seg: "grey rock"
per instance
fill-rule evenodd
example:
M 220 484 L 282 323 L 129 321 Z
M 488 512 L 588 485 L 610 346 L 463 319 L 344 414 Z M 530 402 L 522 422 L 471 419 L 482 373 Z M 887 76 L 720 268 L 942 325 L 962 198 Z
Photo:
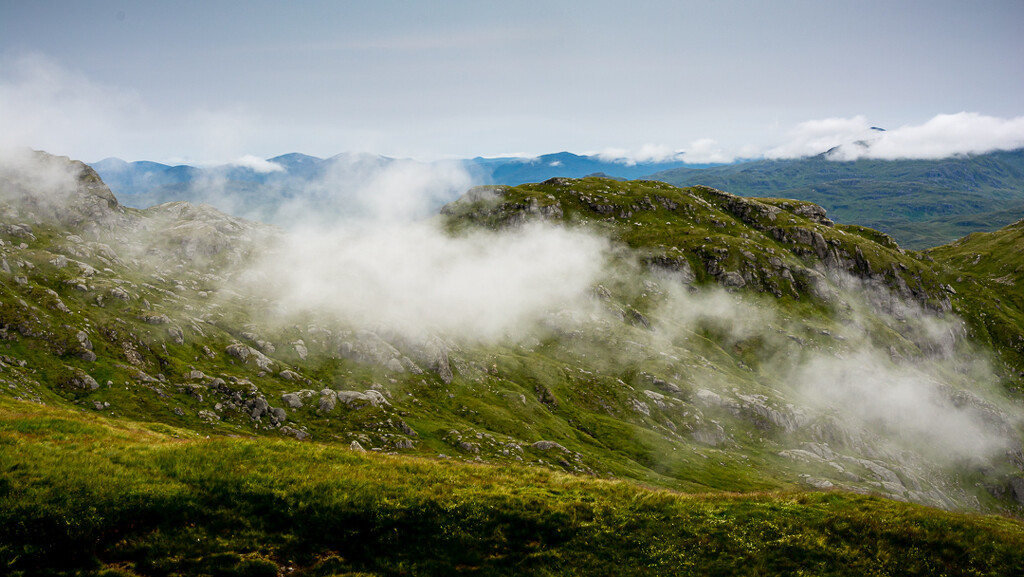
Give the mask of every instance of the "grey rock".
M 123 289 L 119 287 L 114 287 L 109 290 L 108 294 L 113 298 L 128 302 L 131 298 L 128 292 Z
M 650 414 L 650 410 L 649 406 L 645 403 L 637 399 L 631 399 L 630 401 L 634 410 L 639 413 L 649 417 Z
M 286 404 L 289 408 L 301 408 L 303 405 L 302 401 L 299 395 L 295 393 L 286 393 L 281 396 L 282 402 Z
M 542 440 L 534 443 L 530 446 L 533 448 L 541 451 L 558 450 L 562 452 L 570 452 L 566 448 L 558 443 L 553 441 Z
M 659 409 L 664 410 L 667 408 L 666 397 L 663 395 L 654 391 L 644 390 L 643 392 Z
M 231 356 L 245 363 L 254 363 L 260 370 L 269 371 L 273 365 L 273 361 L 267 357 L 261 352 L 241 343 L 235 343 L 226 347 L 225 351 Z
M 811 477 L 807 477 L 803 479 L 803 483 L 815 489 L 822 490 L 826 490 L 834 488 L 834 484 L 830 481 L 826 479 L 817 478 Z
M 82 370 L 75 367 L 67 367 L 73 373 L 68 382 L 72 386 L 83 389 L 90 390 L 95 390 L 99 388 L 99 383 L 91 376 Z
M 184 335 L 182 329 L 172 326 L 167 329 L 168 334 L 174 344 L 179 345 L 184 345 Z
M 699 443 L 714 447 L 724 444 L 728 441 L 728 436 L 719 423 L 711 422 L 694 430 L 691 434 L 692 438 Z
M 337 391 L 337 401 L 344 403 L 351 408 L 373 404 L 372 399 L 363 393 L 355 391 Z
M 375 406 L 390 405 L 390 404 L 385 397 L 380 391 L 374 390 L 366 390 L 365 395 L 371 399 L 371 401 Z
M 308 438 L 309 434 L 304 431 L 287 426 L 284 426 L 279 429 L 281 433 L 287 435 L 292 436 L 299 440 L 304 440 Z
M 1024 478 L 1018 477 L 1010 478 L 1009 484 L 1011 493 L 1015 500 L 1022 506 L 1024 506 Z
M 723 273 L 719 278 L 719 282 L 726 288 L 741 288 L 746 286 L 746 281 L 740 273 L 732 271 Z
M 170 324 L 171 320 L 167 315 L 163 314 L 145 314 L 140 318 L 148 324 L 157 325 Z
M 246 345 L 239 343 L 234 343 L 225 348 L 225 352 L 229 355 L 241 361 L 245 362 L 249 357 L 252 349 Z
M 251 418 L 256 419 L 267 413 L 271 407 L 264 397 L 257 397 L 251 401 L 251 409 L 250 414 Z
M 698 404 L 706 408 L 709 408 L 721 406 L 723 403 L 721 396 L 707 389 L 698 389 L 694 394 L 694 398 Z
M 333 391 L 329 389 L 325 389 L 321 392 L 321 396 L 318 403 L 318 407 L 321 412 L 330 412 L 334 410 L 338 401 L 337 394 Z

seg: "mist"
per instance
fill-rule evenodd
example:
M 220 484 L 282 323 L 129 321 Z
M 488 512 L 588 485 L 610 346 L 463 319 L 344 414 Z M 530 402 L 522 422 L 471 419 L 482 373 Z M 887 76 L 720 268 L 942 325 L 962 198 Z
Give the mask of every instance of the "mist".
M 475 184 L 473 178 L 456 162 L 421 163 L 416 161 L 385 158 L 367 154 L 341 154 L 329 159 L 314 173 L 291 173 L 282 165 L 248 156 L 242 157 L 225 167 L 206 170 L 189 183 L 181 197 L 197 202 L 207 203 L 231 214 L 280 226 L 290 230 L 327 229 L 365 229 L 426 219 Z M 252 174 L 239 176 L 230 173 L 237 169 L 248 169 Z
M 962 320 L 951 314 L 927 310 L 879 285 L 838 273 L 829 276 L 833 305 L 827 321 L 787 316 L 772 297 L 731 292 L 714 286 L 694 289 L 674 275 L 655 275 L 656 285 L 646 287 L 655 302 L 649 313 L 651 330 L 632 335 L 648 350 L 648 358 L 678 359 L 666 375 L 687 383 L 694 390 L 710 390 L 721 396 L 727 406 L 739 407 L 752 401 L 736 394 L 759 394 L 766 410 L 781 412 L 789 424 L 780 442 L 794 449 L 807 442 L 835 442 L 830 450 L 859 459 L 891 460 L 891 455 L 914 455 L 910 462 L 941 468 L 967 464 L 990 465 L 1004 458 L 1008 450 L 1019 449 L 1020 410 L 1005 395 L 988 359 L 968 342 Z M 731 356 L 739 371 L 722 371 L 721 360 L 708 364 L 707 355 Z M 637 357 L 608 351 L 600 353 L 628 364 Z M 756 361 L 738 357 L 738 350 L 756 346 Z M 923 468 L 912 473 L 921 477 Z
M 938 159 L 967 154 L 979 154 L 1000 150 L 1013 150 L 1024 146 L 1024 117 L 1002 118 L 966 111 L 953 114 L 938 114 L 922 124 L 907 124 L 896 127 L 873 127 L 865 116 L 827 118 L 802 122 L 788 132 L 784 142 L 766 151 L 763 156 L 770 159 L 796 158 L 828 153 L 828 159 L 839 161 L 853 161 L 861 158 L 886 160 L 907 159 Z
M 428 333 L 478 341 L 492 341 L 524 331 L 550 312 L 573 308 L 584 301 L 591 286 L 602 272 L 606 240 L 584 233 L 551 226 L 535 225 L 504 232 L 478 232 L 456 237 L 449 236 L 432 222 L 384 224 L 351 232 L 319 229 L 288 234 L 282 244 L 248 271 L 249 288 L 277 303 L 274 314 L 287 316 L 305 312 L 366 328 L 380 328 L 412 338 Z

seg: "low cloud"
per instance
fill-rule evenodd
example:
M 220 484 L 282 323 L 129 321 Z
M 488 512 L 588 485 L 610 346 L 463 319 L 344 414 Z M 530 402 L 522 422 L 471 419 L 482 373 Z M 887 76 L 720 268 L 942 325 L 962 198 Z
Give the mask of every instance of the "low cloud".
M 662 145 L 650 144 L 645 144 L 638 150 L 631 150 L 623 148 L 608 148 L 593 154 L 605 162 L 617 162 L 631 166 L 636 164 L 645 163 L 685 162 L 691 164 L 731 163 L 736 159 L 736 155 L 722 148 L 715 139 L 703 138 L 690 142 L 686 147 L 679 149 Z
M 248 167 L 268 177 L 260 184 L 234 182 L 224 170 L 207 170 L 189 184 L 185 197 L 196 202 L 204 202 L 232 214 L 297 230 L 313 228 L 356 230 L 409 222 L 430 217 L 445 203 L 453 201 L 476 183 L 460 162 L 421 163 L 413 160 L 399 160 L 366 154 L 342 154 L 323 162 L 310 174 L 289 174 L 281 165 L 253 157 L 242 157 L 231 165 Z M 258 195 L 260 202 L 253 202 L 253 195 Z
M 603 161 L 620 163 L 631 166 L 640 163 L 658 163 L 678 161 L 682 159 L 682 152 L 667 146 L 652 144 L 645 144 L 638 150 L 631 150 L 623 148 L 608 148 L 593 154 Z
M 786 142 L 765 152 L 764 156 L 771 159 L 796 158 L 817 155 L 843 144 L 849 144 L 872 136 L 870 126 L 865 116 L 857 116 L 850 118 L 831 118 L 807 121 L 799 124 L 787 134 Z
M 909 364 L 897 365 L 885 355 L 876 350 L 861 348 L 846 356 L 829 357 L 819 356 L 798 366 L 791 377 L 811 406 L 835 413 L 855 431 L 861 428 L 869 429 L 889 440 L 896 448 L 921 452 L 935 458 L 955 460 L 968 459 L 987 459 L 1010 447 L 1010 436 L 992 424 L 994 414 L 977 397 L 952 394 L 952 389 L 924 370 Z M 978 399 L 978 404 L 969 403 L 970 398 Z
M 787 142 L 766 152 L 764 157 L 775 159 L 807 157 L 830 151 L 828 157 L 833 160 L 849 161 L 862 158 L 879 159 L 936 159 L 965 154 L 981 154 L 999 150 L 1011 150 L 1024 147 L 1024 117 L 1006 119 L 968 112 L 940 114 L 920 125 L 906 125 L 890 130 L 879 130 L 871 126 L 864 116 L 815 120 L 801 123 L 788 134 Z
M 721 148 L 714 139 L 706 138 L 693 141 L 684 149 L 682 158 L 686 163 L 697 164 L 730 163 L 736 159 L 736 155 Z
M 588 300 L 585 296 L 603 269 L 606 241 L 595 236 L 558 227 L 536 225 L 505 232 L 480 232 L 453 238 L 429 222 L 386 226 L 354 233 L 319 231 L 292 233 L 278 249 L 249 272 L 252 288 L 279 305 L 278 313 L 286 316 L 306 312 L 363 327 L 382 328 L 413 338 L 427 333 L 486 341 L 514 335 L 549 313 L 575 307 Z
M 468 172 L 458 162 L 443 162 L 426 164 L 410 160 L 397 160 L 368 155 L 351 154 L 332 158 L 324 174 L 306 185 L 281 204 L 272 221 L 285 226 L 314 226 L 371 229 L 382 226 L 402 224 L 432 216 L 444 204 L 454 200 L 475 184 Z
M 245 155 L 230 162 L 231 166 L 243 168 L 247 168 L 259 174 L 267 174 L 277 172 L 285 172 L 285 168 L 279 164 L 258 157 L 253 155 Z

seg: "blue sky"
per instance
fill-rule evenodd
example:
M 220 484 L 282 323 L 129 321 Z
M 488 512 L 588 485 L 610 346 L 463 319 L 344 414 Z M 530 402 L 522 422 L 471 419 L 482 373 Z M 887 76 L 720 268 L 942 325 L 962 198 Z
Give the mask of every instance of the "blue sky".
M 352 150 L 423 159 L 571 151 L 649 158 L 678 154 L 697 162 L 763 155 L 788 156 L 815 152 L 818 147 L 864 137 L 872 125 L 889 129 L 883 149 L 894 155 L 946 154 L 967 142 L 973 150 L 1024 145 L 1024 1 L 840 1 L 498 2 L 244 2 L 0 1 L 0 144 L 31 146 L 93 162 L 107 156 L 164 161 L 217 162 L 249 155 L 268 157 L 296 150 L 321 157 Z

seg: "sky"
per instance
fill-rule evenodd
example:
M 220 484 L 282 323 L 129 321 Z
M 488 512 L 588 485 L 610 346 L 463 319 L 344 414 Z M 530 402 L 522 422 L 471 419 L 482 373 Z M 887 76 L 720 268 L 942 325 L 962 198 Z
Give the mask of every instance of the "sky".
M 31 147 L 92 162 L 108 157 L 202 164 L 299 152 L 324 157 L 347 151 L 420 159 L 545 154 L 563 150 L 642 160 L 681 157 L 691 162 L 727 161 L 740 157 L 813 155 L 839 143 L 880 140 L 867 155 L 925 157 L 1024 146 L 1024 3 L 1020 0 L 847 0 L 540 1 L 486 2 L 304 1 L 193 2 L 0 0 L 0 145 Z

